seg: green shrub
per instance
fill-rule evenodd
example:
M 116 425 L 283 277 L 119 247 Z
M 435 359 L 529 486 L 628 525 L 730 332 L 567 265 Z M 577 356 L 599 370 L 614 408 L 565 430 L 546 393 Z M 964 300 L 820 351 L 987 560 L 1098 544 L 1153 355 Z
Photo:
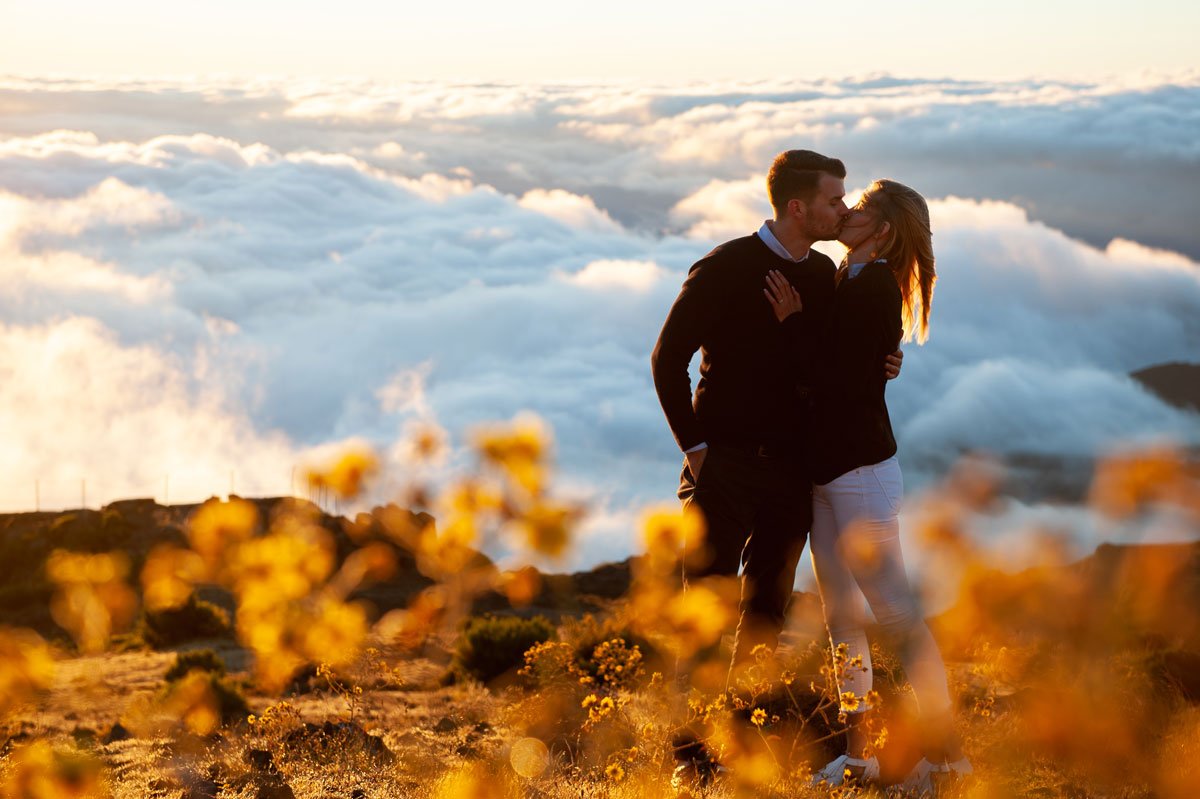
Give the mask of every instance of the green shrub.
M 524 654 L 531 646 L 555 638 L 555 630 L 552 624 L 542 616 L 531 618 L 485 616 L 468 618 L 459 637 L 454 663 L 454 672 L 467 675 L 488 684 L 502 675 L 520 668 L 524 665 Z
M 168 682 L 178 680 L 193 670 L 202 671 L 217 675 L 219 677 L 225 675 L 227 669 L 224 662 L 212 649 L 203 649 L 179 653 L 174 663 L 164 676 L 164 680 Z
M 193 594 L 185 603 L 177 608 L 158 611 L 145 611 L 140 620 L 138 632 L 148 645 L 158 649 L 166 648 L 197 639 L 219 638 L 228 637 L 231 632 L 229 617 L 226 611 L 211 603 L 197 599 Z

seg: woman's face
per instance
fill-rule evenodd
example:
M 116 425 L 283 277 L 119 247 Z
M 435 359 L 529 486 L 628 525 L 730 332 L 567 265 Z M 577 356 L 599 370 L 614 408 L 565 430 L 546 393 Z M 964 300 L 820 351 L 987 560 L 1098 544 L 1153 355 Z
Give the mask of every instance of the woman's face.
M 878 219 L 872 212 L 866 209 L 861 201 L 852 210 L 842 225 L 838 240 L 848 248 L 852 250 L 875 233 L 878 226 Z

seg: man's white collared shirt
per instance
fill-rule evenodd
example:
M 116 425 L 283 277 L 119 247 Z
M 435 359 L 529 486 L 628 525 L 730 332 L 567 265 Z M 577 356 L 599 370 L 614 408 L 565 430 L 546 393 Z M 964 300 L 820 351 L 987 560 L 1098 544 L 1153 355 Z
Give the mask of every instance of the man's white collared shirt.
M 799 258 L 795 258 L 778 240 L 773 233 L 770 227 L 770 220 L 766 220 L 760 228 L 757 234 L 773 253 L 784 259 L 798 263 L 804 261 L 808 258 L 810 250 L 806 250 L 803 256 Z

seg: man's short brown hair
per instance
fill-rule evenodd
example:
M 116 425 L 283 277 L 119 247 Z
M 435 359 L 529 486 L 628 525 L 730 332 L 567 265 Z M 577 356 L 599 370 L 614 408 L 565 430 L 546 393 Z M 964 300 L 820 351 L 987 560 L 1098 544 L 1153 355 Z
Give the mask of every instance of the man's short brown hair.
M 817 193 L 819 180 L 822 173 L 841 179 L 845 179 L 846 173 L 843 161 L 808 150 L 787 150 L 776 156 L 767 177 L 768 192 L 771 204 L 777 215 L 786 209 L 787 203 L 794 198 L 807 203 L 811 202 Z

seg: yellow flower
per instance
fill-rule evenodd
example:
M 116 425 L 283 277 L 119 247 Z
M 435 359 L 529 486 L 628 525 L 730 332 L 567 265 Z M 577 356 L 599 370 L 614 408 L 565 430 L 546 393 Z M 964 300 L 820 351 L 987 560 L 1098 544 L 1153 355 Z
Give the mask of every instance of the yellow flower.
M 498 425 L 483 429 L 475 434 L 475 447 L 485 462 L 499 467 L 512 483 L 532 495 L 540 494 L 544 480 L 544 464 L 549 435 L 539 418 L 526 414 L 505 425 Z
M 1129 516 L 1145 503 L 1167 499 L 1180 501 L 1187 492 L 1195 496 L 1195 481 L 1188 479 L 1188 461 L 1184 452 L 1175 447 L 1159 445 L 1112 455 L 1098 462 L 1090 494 L 1091 502 L 1103 512 L 1119 518 Z M 1176 503 L 1186 507 L 1186 502 L 1181 501 Z
M 732 585 L 728 596 L 724 596 L 721 584 L 714 582 L 710 584 L 695 584 L 676 594 L 667 602 L 663 612 L 680 648 L 688 653 L 716 642 L 730 626 L 734 615 Z
M 88 754 L 55 749 L 47 741 L 36 741 L 23 747 L 16 748 L 7 758 L 8 762 L 5 779 L 0 787 L 0 796 L 27 799 L 54 799 L 72 797 L 79 799 L 106 799 L 112 795 L 105 778 L 105 769 L 100 761 Z
M 514 571 L 506 571 L 500 577 L 500 588 L 514 607 L 524 607 L 532 603 L 541 590 L 542 582 L 541 576 L 537 569 L 531 566 L 526 566 Z
M 356 658 L 367 633 L 367 620 L 365 611 L 357 603 L 346 603 L 330 598 L 325 598 L 319 602 L 313 615 L 303 621 L 303 629 L 297 632 L 302 636 L 301 651 L 310 659 L 325 658 L 327 667 L 344 665 Z
M 328 586 L 329 590 L 338 596 L 346 596 L 364 584 L 383 582 L 393 576 L 397 567 L 396 550 L 392 545 L 378 541 L 374 541 L 361 546 L 346 557 L 337 573 Z
M 194 584 L 204 579 L 207 571 L 203 559 L 193 551 L 168 545 L 159 545 L 150 551 L 142 570 L 141 579 L 143 590 L 143 601 L 150 610 L 164 610 L 178 607 L 184 604 L 192 593 Z
M 450 515 L 441 528 L 431 523 L 422 530 L 419 537 L 417 556 L 418 569 L 427 576 L 437 579 L 462 572 L 477 554 L 473 546 L 479 536 L 475 517 L 468 515 Z
M 220 560 L 227 546 L 246 539 L 253 535 L 259 525 L 258 507 L 247 501 L 235 498 L 225 502 L 214 499 L 205 502 L 196 512 L 189 521 L 187 533 L 191 548 L 211 566 Z
M 101 553 L 76 553 L 55 549 L 46 561 L 46 574 L 58 586 L 51 602 L 51 614 L 56 622 L 71 633 L 80 649 L 86 652 L 99 652 L 105 648 L 112 633 L 132 623 L 137 605 L 137 596 L 124 582 L 130 570 L 130 559 L 124 552 Z
M 340 498 L 347 499 L 355 497 L 363 491 L 365 482 L 376 474 L 379 469 L 378 459 L 371 450 L 364 448 L 355 448 L 344 453 L 337 459 L 323 476 L 325 482 Z
M 483 763 L 465 763 L 439 779 L 435 785 L 432 795 L 433 799 L 501 799 L 507 795 L 502 782 Z
M 213 675 L 200 671 L 192 671 L 179 681 L 172 683 L 162 706 L 164 711 L 181 722 L 188 730 L 197 735 L 204 736 L 214 731 L 220 724 L 219 704 L 212 685 Z
M 49 689 L 53 685 L 54 671 L 54 660 L 50 648 L 38 634 L 28 629 L 0 627 L 0 715 L 6 715 L 14 706 L 35 698 L 36 694 Z
M 379 472 L 379 460 L 372 448 L 361 441 L 342 443 L 338 452 L 327 456 L 323 463 L 309 467 L 305 475 L 310 488 L 317 489 L 328 488 L 341 499 L 351 499 L 359 495 L 363 490 L 367 481 Z
M 444 429 L 432 422 L 426 422 L 411 423 L 406 427 L 407 439 L 405 451 L 410 459 L 420 462 L 431 462 L 435 463 L 441 460 L 446 450 L 447 433 Z
M 448 514 L 471 516 L 489 513 L 498 510 L 503 504 L 503 498 L 494 488 L 474 480 L 467 480 L 450 487 L 442 497 L 442 504 L 446 507 Z
M 616 783 L 620 783 L 626 776 L 624 769 L 619 763 L 613 763 L 606 768 L 605 773 L 607 778 Z
M 517 528 L 523 533 L 524 543 L 532 551 L 555 558 L 561 556 L 570 541 L 571 529 L 581 515 L 580 509 L 573 506 L 539 501 L 523 511 L 515 521 Z
M 767 719 L 766 711 L 762 708 L 755 708 L 751 715 L 751 723 L 755 726 L 761 728 L 766 723 Z
M 662 508 L 651 511 L 643 517 L 641 525 L 642 533 L 650 566 L 653 570 L 660 573 L 673 570 L 680 559 L 688 559 L 703 551 L 706 532 L 704 518 L 698 509 L 690 506 L 684 509 Z

